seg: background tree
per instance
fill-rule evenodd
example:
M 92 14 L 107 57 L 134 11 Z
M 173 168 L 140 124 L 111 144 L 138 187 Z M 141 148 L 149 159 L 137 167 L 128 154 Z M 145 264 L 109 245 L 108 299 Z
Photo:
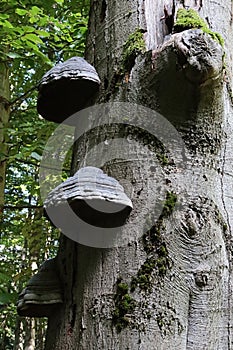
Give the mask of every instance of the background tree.
M 81 150 L 88 152 L 93 145 L 112 137 L 125 136 L 138 141 L 138 148 L 129 146 L 127 163 L 118 161 L 103 165 L 103 169 L 123 183 L 122 177 L 132 183 L 131 195 L 134 206 L 131 219 L 144 223 L 147 215 L 151 214 L 151 222 L 145 234 L 141 225 L 133 226 L 141 238 L 127 246 L 110 249 L 99 249 L 79 245 L 64 237 L 58 254 L 64 286 L 65 300 L 62 308 L 49 319 L 49 324 L 46 349 L 232 349 L 232 309 L 231 305 L 232 285 L 231 229 L 232 223 L 230 190 L 232 186 L 231 154 L 232 144 L 232 104 L 231 100 L 232 72 L 232 1 L 227 0 L 222 4 L 210 1 L 166 1 L 166 9 L 163 1 L 122 1 L 104 0 L 99 2 L 92 0 L 86 56 L 96 68 L 101 78 L 102 88 L 98 102 L 119 101 L 137 102 L 160 112 L 178 129 L 188 151 L 185 170 L 183 165 L 166 149 L 167 162 L 161 162 L 165 183 L 166 195 L 162 212 L 157 220 L 153 219 L 154 192 L 148 190 L 151 180 L 155 187 L 159 174 L 156 167 L 150 168 L 160 152 L 156 139 L 147 132 L 128 127 L 117 129 L 97 128 L 79 140 L 75 153 L 74 169 L 82 166 L 86 160 Z M 205 21 L 205 25 L 193 12 L 181 11 L 174 26 L 178 8 L 185 9 L 195 9 Z M 180 151 L 178 145 L 173 144 L 173 154 Z M 224 54 L 220 35 L 224 38 Z M 202 28 L 198 30 L 184 31 L 191 28 Z M 141 142 L 144 146 L 144 153 L 139 146 Z M 150 171 L 154 173 L 150 181 Z
M 0 264 L 0 306 L 1 310 L 0 319 L 0 348 L 5 350 L 10 349 L 27 349 L 30 344 L 31 348 L 43 349 L 47 319 L 34 320 L 18 318 L 16 314 L 16 302 L 18 293 L 22 290 L 26 282 L 44 260 L 55 255 L 58 247 L 58 233 L 42 216 L 42 202 L 40 197 L 38 175 L 41 156 L 47 139 L 57 125 L 39 119 L 36 109 L 37 87 L 41 76 L 54 64 L 75 55 L 83 55 L 89 5 L 87 1 L 76 2 L 70 1 L 27 1 L 2 1 L 2 7 L 0 13 L 0 37 L 1 41 L 0 56 L 0 138 L 1 142 L 0 155 L 0 196 L 1 226 L 1 242 L 0 249 L 2 258 Z M 69 156 L 64 167 L 64 179 L 69 173 Z

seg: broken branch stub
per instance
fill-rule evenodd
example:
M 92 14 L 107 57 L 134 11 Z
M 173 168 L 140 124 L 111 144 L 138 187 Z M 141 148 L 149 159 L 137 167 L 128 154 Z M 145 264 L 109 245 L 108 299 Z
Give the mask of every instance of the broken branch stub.
M 148 83 L 150 87 L 150 91 L 154 91 L 160 113 L 170 120 L 180 123 L 196 116 L 197 111 L 211 103 L 216 97 L 222 95 L 218 92 L 222 87 L 222 79 L 224 63 L 224 52 L 222 46 L 208 34 L 199 29 L 191 29 L 175 34 L 171 35 L 170 39 L 164 43 L 160 49 L 156 52 L 156 57 L 153 62 L 153 66 Z
M 172 40 L 167 42 L 164 46 L 174 44 L 174 48 L 176 52 L 178 58 L 178 62 L 186 77 L 189 81 L 195 84 L 202 84 L 209 80 L 218 78 L 221 73 L 223 69 L 223 60 L 224 54 L 222 46 L 208 34 L 199 29 L 192 29 L 173 35 Z

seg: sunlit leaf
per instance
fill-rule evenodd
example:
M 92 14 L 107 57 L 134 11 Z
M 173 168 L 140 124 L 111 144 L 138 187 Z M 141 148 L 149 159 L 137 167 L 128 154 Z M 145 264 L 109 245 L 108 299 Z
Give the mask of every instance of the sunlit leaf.
M 31 157 L 37 160 L 41 160 L 41 155 L 37 154 L 39 153 L 33 152 L 31 153 Z
M 16 58 L 22 58 L 22 56 L 17 53 L 11 52 L 10 52 L 6 54 L 7 56 L 13 59 Z
M 15 13 L 21 16 L 25 16 L 28 12 L 27 10 L 18 8 L 15 10 Z
M 14 295 L 6 292 L 0 292 L 0 305 L 8 304 L 9 303 L 13 301 L 14 299 Z
M 54 1 L 60 5 L 62 5 L 64 2 L 64 0 L 56 0 Z

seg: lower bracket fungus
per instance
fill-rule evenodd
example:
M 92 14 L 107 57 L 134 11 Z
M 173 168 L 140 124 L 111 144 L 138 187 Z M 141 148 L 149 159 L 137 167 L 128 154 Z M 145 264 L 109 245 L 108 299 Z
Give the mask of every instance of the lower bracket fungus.
M 29 281 L 25 289 L 21 293 L 18 300 L 17 305 L 17 311 L 19 316 L 32 317 L 49 317 L 52 313 L 58 306 L 58 305 L 63 303 L 62 289 L 61 282 L 59 279 L 55 259 L 51 259 L 44 262 L 41 267 L 38 273 L 33 276 Z
M 60 219 L 63 221 L 69 217 L 63 217 L 70 211 L 67 209 L 71 208 L 72 210 L 81 221 L 93 226 L 105 228 L 113 228 L 122 226 L 124 224 L 132 209 L 132 203 L 125 193 L 123 188 L 116 179 L 108 176 L 100 169 L 95 167 L 84 167 L 77 171 L 74 176 L 69 178 L 50 192 L 44 206 L 46 213 L 49 218 L 55 218 L 58 228 Z

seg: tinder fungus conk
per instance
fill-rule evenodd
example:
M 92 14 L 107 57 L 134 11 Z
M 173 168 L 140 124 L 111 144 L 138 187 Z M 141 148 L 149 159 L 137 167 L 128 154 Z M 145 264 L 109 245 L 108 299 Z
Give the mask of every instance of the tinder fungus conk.
M 21 293 L 18 300 L 17 305 L 17 311 L 20 316 L 33 317 L 47 317 L 57 308 L 59 304 L 63 303 L 61 283 L 57 273 L 55 259 L 51 259 L 44 262 L 41 267 L 38 273 L 33 276 L 29 281 L 25 289 Z
M 46 73 L 42 78 L 38 88 L 39 92 L 38 96 L 37 107 L 38 113 L 47 120 L 62 123 L 67 118 L 76 112 L 84 108 L 99 89 L 100 80 L 94 67 L 91 65 L 84 59 L 80 57 L 73 57 L 65 62 L 58 64 Z
M 123 188 L 117 180 L 105 174 L 101 169 L 93 167 L 85 167 L 77 171 L 75 175 L 69 178 L 49 193 L 48 197 L 44 204 L 45 210 L 49 217 L 51 212 L 53 217 L 55 216 L 59 219 L 65 221 L 66 217 L 62 214 L 66 212 L 65 207 L 69 206 L 78 217 L 85 222 L 91 225 L 99 227 L 118 227 L 123 225 L 130 212 L 132 209 L 132 203 L 125 193 Z

